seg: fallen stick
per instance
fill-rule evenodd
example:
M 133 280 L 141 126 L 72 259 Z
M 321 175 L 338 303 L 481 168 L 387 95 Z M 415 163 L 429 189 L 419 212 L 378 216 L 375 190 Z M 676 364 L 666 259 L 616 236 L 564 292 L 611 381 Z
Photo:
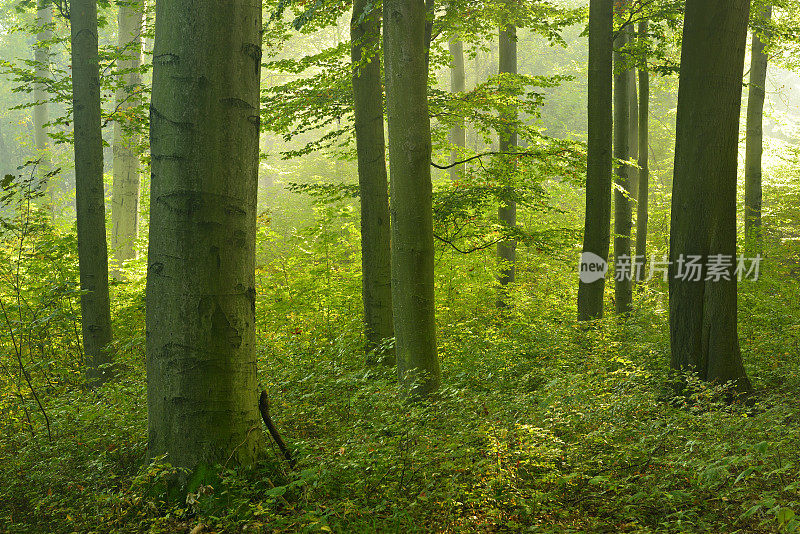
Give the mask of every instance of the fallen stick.
M 266 391 L 262 390 L 259 400 L 259 409 L 263 419 L 269 431 L 271 436 L 280 449 L 291 468 L 295 468 L 296 462 L 290 451 L 282 439 L 276 427 L 271 418 L 269 411 L 269 406 L 268 397 Z

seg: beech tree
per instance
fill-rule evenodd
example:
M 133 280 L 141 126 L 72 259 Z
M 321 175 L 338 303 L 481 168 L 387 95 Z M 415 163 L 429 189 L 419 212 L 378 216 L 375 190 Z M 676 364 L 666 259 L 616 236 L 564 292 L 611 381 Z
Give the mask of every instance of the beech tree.
M 242 0 L 185 2 L 178 0 L 159 0 L 156 5 L 156 24 L 151 119 L 152 182 L 146 303 L 149 457 L 164 455 L 172 465 L 192 468 L 202 463 L 227 462 L 249 465 L 262 455 L 265 443 L 260 427 L 255 344 L 255 250 L 257 178 L 259 155 L 259 93 L 261 62 L 261 5 Z
M 754 30 L 752 36 L 752 47 L 746 121 L 745 176 L 745 194 L 744 205 L 745 237 L 749 250 L 755 250 L 760 239 L 762 203 L 762 165 L 763 143 L 763 112 L 765 97 L 765 90 L 768 59 L 765 50 L 765 44 L 758 31 Z M 772 13 L 772 6 L 765 6 L 758 16 L 758 21 L 762 24 L 769 23 Z
M 738 391 L 745 392 L 751 389 L 741 358 L 737 329 L 737 280 L 734 270 L 736 262 L 725 271 L 726 276 L 719 279 L 709 278 L 704 267 L 699 277 L 687 276 L 686 263 L 690 256 L 697 256 L 704 263 L 719 255 L 733 258 L 736 252 L 736 200 L 738 139 L 745 46 L 750 6 L 749 0 L 686 0 L 677 113 L 674 175 L 671 211 L 670 256 L 672 264 L 669 281 L 671 348 L 671 365 L 673 369 L 696 372 L 701 379 L 723 383 L 733 381 Z
M 111 373 L 105 365 L 111 363 L 111 353 L 106 349 L 112 338 L 108 281 L 108 260 L 106 238 L 103 174 L 103 148 L 102 144 L 97 22 L 97 3 L 92 0 L 71 0 L 70 11 L 75 170 L 76 182 L 76 211 L 78 248 L 81 295 L 81 313 L 83 348 L 87 364 L 87 376 L 91 381 L 100 382 L 108 379 Z
M 623 49 L 630 43 L 630 26 L 625 26 L 618 30 L 614 45 L 614 157 L 620 162 L 626 162 L 631 156 L 631 126 L 632 94 L 630 61 Z M 618 163 L 616 169 L 616 188 L 614 194 L 615 213 L 614 222 L 614 256 L 617 261 L 631 256 L 632 211 L 630 197 L 632 193 L 633 172 L 630 164 Z M 623 276 L 615 276 L 615 307 L 617 313 L 626 313 L 632 309 L 632 277 L 627 276 L 631 273 L 623 273 Z M 629 8 L 628 2 L 616 4 L 625 9 Z
M 636 256 L 643 270 L 647 268 L 647 244 L 649 197 L 649 124 L 650 76 L 646 62 L 638 69 L 639 88 L 638 109 L 638 183 L 636 233 Z M 646 39 L 648 31 L 648 21 L 645 19 L 639 23 L 638 33 L 640 39 Z
M 586 202 L 583 253 L 592 253 L 606 262 L 609 258 L 612 161 L 612 88 L 613 65 L 612 60 L 613 0 L 591 0 L 589 5 L 588 100 L 588 137 Z M 579 282 L 577 307 L 579 320 L 602 318 L 605 278 L 600 278 L 590 283 Z
M 49 142 L 47 125 L 49 118 L 46 86 L 42 83 L 35 83 L 33 89 L 34 106 L 33 111 L 34 137 L 39 163 L 41 186 L 49 190 L 49 202 L 52 208 L 54 201 L 54 193 L 52 185 L 45 183 L 45 177 L 50 167 L 50 158 L 48 152 Z M 38 31 L 34 48 L 34 58 L 36 65 L 36 79 L 43 79 L 49 78 L 50 47 L 48 43 L 52 37 L 51 25 L 53 21 L 53 4 L 46 0 L 37 0 L 36 23 Z
M 136 152 L 138 137 L 127 128 L 123 120 L 117 119 L 114 124 L 112 206 L 112 225 L 111 242 L 117 267 L 137 256 L 135 242 L 138 235 L 139 196 L 140 181 L 139 170 L 139 157 Z M 118 62 L 122 83 L 116 94 L 116 111 L 119 116 L 124 116 L 139 103 L 141 76 L 138 70 L 141 64 L 143 17 L 143 2 L 134 2 L 120 3 L 118 14 L 118 48 L 123 57 Z
M 351 26 L 352 83 L 354 96 L 354 115 L 361 208 L 362 289 L 368 360 L 375 359 L 374 352 L 384 340 L 394 336 L 391 285 L 390 222 L 384 133 L 383 92 L 381 79 L 380 40 L 380 11 L 368 0 L 356 0 L 353 7 Z
M 454 38 L 448 42 L 448 46 L 452 61 L 450 69 L 450 91 L 453 93 L 463 93 L 466 89 L 465 61 L 464 56 L 463 42 L 460 39 Z M 451 152 L 451 164 L 463 159 L 463 150 L 466 146 L 466 132 L 463 118 L 450 129 L 450 142 L 455 146 Z M 466 168 L 466 164 L 452 166 L 449 170 L 451 180 L 456 180 L 463 174 Z
M 438 388 L 440 375 L 436 341 L 434 287 L 434 257 L 431 172 L 431 136 L 427 97 L 428 70 L 426 25 L 427 13 L 425 0 L 384 0 L 384 59 L 390 163 L 392 260 L 392 296 L 398 370 L 400 378 L 414 398 L 424 396 Z
M 498 50 L 499 54 L 499 74 L 517 74 L 517 44 L 516 27 L 508 22 L 500 25 Z M 510 239 L 498 243 L 497 249 L 498 259 L 502 262 L 499 275 L 499 283 L 503 289 L 515 280 L 516 247 L 516 240 Z M 514 150 L 518 142 L 518 135 L 514 125 L 516 121 L 516 110 L 509 110 L 505 122 L 509 127 L 498 131 L 499 143 L 499 152 L 506 153 Z M 510 199 L 502 202 L 498 210 L 498 218 L 501 224 L 510 228 L 516 227 L 517 214 L 516 203 Z M 502 290 L 497 303 L 500 307 L 506 305 Z M 513 6 L 511 2 L 507 2 L 505 7 L 510 10 Z M 510 158 L 506 158 L 506 164 L 511 164 Z

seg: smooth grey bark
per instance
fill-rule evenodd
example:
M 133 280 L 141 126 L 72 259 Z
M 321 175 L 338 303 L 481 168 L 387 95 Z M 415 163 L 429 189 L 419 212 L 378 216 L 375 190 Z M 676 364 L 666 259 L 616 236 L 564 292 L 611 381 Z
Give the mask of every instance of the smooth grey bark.
M 734 270 L 736 263 L 736 202 L 739 119 L 741 107 L 742 78 L 750 0 L 686 0 L 678 102 L 670 245 L 671 272 L 669 282 L 671 345 L 671 365 L 673 369 L 696 372 L 701 379 L 722 383 L 733 381 L 741 393 L 752 389 L 743 366 L 737 332 L 737 279 Z M 730 280 L 707 280 L 705 267 L 699 281 L 680 278 L 680 259 L 696 254 L 702 263 L 719 254 L 733 258 L 733 266 L 726 270 Z
M 72 0 L 70 10 L 72 74 L 77 233 L 80 277 L 81 301 L 82 334 L 86 363 L 86 373 L 89 380 L 98 384 L 110 378 L 111 370 L 104 366 L 113 360 L 107 347 L 112 338 L 108 281 L 108 260 L 106 238 L 103 173 L 103 158 L 97 26 L 97 3 L 93 0 Z
M 508 305 L 503 291 L 507 286 L 515 281 L 516 253 L 517 241 L 512 239 L 500 242 L 497 246 L 497 252 L 501 265 L 498 278 L 501 288 L 497 304 L 501 307 Z M 499 66 L 498 70 L 499 74 L 517 74 L 517 51 L 516 26 L 509 24 L 503 24 L 499 31 Z M 508 128 L 498 131 L 499 152 L 504 153 L 513 151 L 518 143 L 518 135 L 516 129 L 513 125 L 517 119 L 516 110 L 510 110 L 507 119 Z M 509 228 L 515 228 L 517 223 L 516 203 L 512 201 L 502 202 L 498 210 L 498 217 L 500 224 Z M 512 165 L 512 161 L 507 161 L 507 165 Z M 508 185 L 509 190 L 513 189 Z
M 368 0 L 355 0 L 351 24 L 351 56 L 353 68 L 352 81 L 354 96 L 355 127 L 361 207 L 362 290 L 368 363 L 377 358 L 375 351 L 385 339 L 394 337 L 392 309 L 391 282 L 390 221 L 384 133 L 383 92 L 381 79 L 380 36 L 381 12 Z M 394 365 L 394 358 L 388 357 L 383 360 Z
M 619 31 L 614 43 L 614 157 L 620 161 L 627 161 L 631 156 L 631 96 L 632 92 L 630 70 L 625 68 L 627 59 L 621 50 L 629 43 L 630 33 L 627 28 Z M 614 220 L 614 256 L 617 263 L 631 256 L 632 209 L 630 200 L 632 177 L 632 167 L 626 164 L 618 164 L 616 171 L 616 188 L 614 192 L 615 215 Z M 628 313 L 632 308 L 632 278 L 629 271 L 623 276 L 615 276 L 615 309 L 617 313 Z
M 450 71 L 450 91 L 453 93 L 461 93 L 465 91 L 466 87 L 466 79 L 463 43 L 461 40 L 454 38 L 449 41 L 448 45 L 452 60 Z M 463 118 L 461 118 L 457 124 L 450 129 L 450 142 L 456 147 L 451 150 L 451 164 L 463 159 L 463 150 L 466 145 L 466 132 Z M 454 181 L 463 176 L 466 170 L 466 164 L 450 167 L 450 179 Z
M 760 240 L 762 205 L 762 166 L 763 144 L 763 115 L 768 59 L 765 53 L 765 44 L 754 30 L 752 37 L 752 48 L 746 120 L 745 179 L 744 217 L 745 225 L 745 238 L 748 250 L 756 251 Z M 769 22 L 772 15 L 772 6 L 766 6 L 759 15 L 761 22 Z
M 632 67 L 629 71 L 630 82 L 630 113 L 629 117 L 630 121 L 629 134 L 629 158 L 637 162 L 639 155 L 639 106 L 637 90 L 637 73 L 636 69 Z M 635 201 L 638 197 L 639 181 L 639 173 L 638 169 L 630 166 L 629 170 L 631 198 Z M 629 41 L 633 41 L 635 37 L 632 24 L 627 29 L 629 36 Z
M 159 0 L 157 4 L 152 98 L 150 107 L 152 164 L 151 203 L 146 300 L 146 333 L 148 397 L 148 454 L 152 458 L 165 454 L 169 463 L 188 468 L 216 462 L 245 465 L 254 463 L 266 450 L 258 406 L 255 316 L 256 299 L 255 268 L 256 205 L 259 155 L 259 122 L 261 46 L 261 5 L 243 0 L 186 2 L 179 0 Z
M 35 104 L 33 108 L 34 138 L 37 154 L 39 161 L 38 170 L 40 186 L 47 195 L 49 204 L 52 210 L 55 194 L 52 184 L 47 183 L 46 176 L 50 169 L 49 141 L 47 126 L 49 119 L 47 98 L 48 94 L 45 84 L 35 83 L 33 89 L 33 97 Z M 34 51 L 34 57 L 36 64 L 36 78 L 41 79 L 49 78 L 50 49 L 48 43 L 52 36 L 51 26 L 53 19 L 53 4 L 44 0 L 38 0 L 37 4 L 36 25 L 38 29 Z
M 135 245 L 138 234 L 140 185 L 139 158 L 136 150 L 140 138 L 117 119 L 114 124 L 112 206 L 112 223 L 111 242 L 116 268 L 111 271 L 115 278 L 121 277 L 118 269 L 128 260 L 136 258 L 137 254 Z M 126 117 L 132 109 L 139 105 L 141 100 L 138 93 L 141 87 L 141 76 L 138 70 L 141 64 L 143 17 L 143 6 L 142 1 L 120 4 L 118 14 L 118 48 L 127 58 L 118 60 L 118 69 L 125 71 L 121 76 L 122 86 L 116 93 L 116 109 L 119 116 Z
M 613 0 L 591 0 L 589 10 L 588 104 L 588 142 L 586 200 L 583 252 L 594 254 L 607 262 L 609 256 L 612 170 L 612 86 L 613 66 L 612 62 Z M 591 283 L 579 282 L 577 306 L 579 321 L 601 318 L 603 314 L 604 277 Z
M 436 342 L 434 288 L 434 259 L 431 174 L 430 170 L 431 136 L 427 97 L 427 69 L 426 6 L 424 0 L 384 0 L 384 64 L 388 122 L 391 200 L 392 272 L 392 294 L 397 364 L 400 379 L 413 397 L 423 397 L 439 387 L 440 373 Z
M 650 85 L 649 72 L 646 67 L 638 69 L 639 85 L 638 114 L 638 161 L 639 171 L 637 205 L 636 255 L 643 273 L 647 266 L 647 243 L 649 199 L 649 113 Z M 639 23 L 639 35 L 642 39 L 646 38 L 648 30 L 648 21 L 645 19 Z

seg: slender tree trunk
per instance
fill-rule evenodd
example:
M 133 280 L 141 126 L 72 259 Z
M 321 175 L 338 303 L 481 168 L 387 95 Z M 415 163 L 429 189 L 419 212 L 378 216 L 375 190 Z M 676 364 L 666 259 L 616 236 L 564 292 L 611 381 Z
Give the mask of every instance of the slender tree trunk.
M 588 143 L 586 199 L 583 258 L 590 254 L 605 262 L 609 258 L 612 166 L 612 86 L 613 66 L 612 62 L 613 0 L 591 0 L 589 16 L 588 101 Z M 605 277 L 601 277 L 591 282 L 580 281 L 577 302 L 579 321 L 602 318 Z M 585 266 L 582 260 L 581 269 Z
M 649 112 L 650 89 L 649 72 L 646 67 L 638 70 L 639 80 L 638 145 L 639 183 L 638 192 L 636 246 L 636 254 L 643 273 L 647 268 L 647 245 L 649 190 Z M 648 20 L 639 22 L 639 32 L 640 38 L 645 39 L 648 31 Z
M 392 295 L 398 369 L 400 378 L 414 397 L 422 397 L 438 388 L 440 375 L 436 343 L 434 289 L 434 260 L 431 174 L 430 170 L 431 138 L 427 98 L 427 70 L 426 7 L 424 0 L 384 0 L 384 48 L 390 167 L 392 243 Z M 424 373 L 424 378 L 417 380 L 418 373 Z
M 615 72 L 614 81 L 614 158 L 625 162 L 630 158 L 631 136 L 631 95 L 632 91 L 630 71 L 622 68 L 629 62 L 621 51 L 629 42 L 630 32 L 626 29 L 621 29 L 614 43 L 615 50 L 614 55 Z M 617 263 L 630 261 L 631 251 L 632 211 L 629 196 L 631 192 L 632 170 L 628 164 L 617 165 L 616 174 L 617 188 L 614 193 L 615 207 L 615 224 L 614 255 Z M 630 271 L 615 274 L 615 307 L 617 313 L 628 313 L 632 308 L 632 278 Z
M 263 454 L 265 445 L 258 406 L 255 325 L 255 241 L 258 168 L 261 43 L 261 5 L 243 0 L 186 2 L 179 0 L 159 0 L 157 7 L 152 100 L 150 109 L 152 164 L 151 204 L 146 301 L 149 457 L 165 454 L 167 462 L 190 469 L 202 463 L 226 462 L 250 465 Z
M 450 89 L 452 93 L 460 93 L 465 91 L 466 87 L 465 62 L 464 59 L 463 42 L 457 39 L 453 39 L 449 41 L 449 50 L 452 57 L 452 64 L 450 69 L 451 85 Z M 456 126 L 452 126 L 450 133 L 450 141 L 455 147 L 451 152 L 451 164 L 463 159 L 463 150 L 466 145 L 466 134 L 463 117 L 461 118 Z M 450 167 L 450 179 L 454 181 L 463 176 L 466 169 L 466 164 Z
M 112 210 L 112 231 L 111 240 L 117 267 L 121 267 L 125 261 L 136 258 L 137 254 L 135 246 L 138 235 L 139 193 L 140 186 L 139 159 L 136 148 L 139 142 L 138 136 L 130 131 L 130 125 L 124 124 L 125 119 L 141 100 L 138 94 L 141 84 L 141 76 L 137 69 L 141 66 L 143 5 L 139 3 L 120 4 L 118 18 L 118 48 L 127 58 L 118 62 L 119 69 L 125 71 L 121 76 L 124 87 L 117 91 L 116 97 L 118 118 L 114 124 L 113 165 Z M 112 273 L 116 278 L 120 277 L 119 271 L 115 268 Z
M 50 208 L 53 209 L 55 193 L 52 184 L 47 183 L 46 176 L 50 169 L 50 162 L 48 133 L 46 125 L 49 120 L 47 98 L 48 100 L 47 87 L 41 83 L 35 83 L 33 91 L 33 96 L 35 104 L 33 109 L 34 137 L 37 154 L 39 160 L 38 171 L 41 188 L 46 192 Z M 34 54 L 36 65 L 36 77 L 40 79 L 49 78 L 50 74 L 49 64 L 50 60 L 50 50 L 48 42 L 52 37 L 50 26 L 53 20 L 53 8 L 52 4 L 43 0 L 38 0 L 36 23 L 38 30 Z
M 763 143 L 763 113 L 768 59 L 764 51 L 765 45 L 756 32 L 753 32 L 746 130 L 745 173 L 745 237 L 748 251 L 757 251 L 760 240 L 762 203 L 762 165 Z M 763 22 L 769 22 L 772 14 L 772 6 L 766 6 L 759 16 Z
M 355 125 L 361 205 L 362 260 L 362 289 L 368 362 L 375 358 L 375 351 L 384 340 L 394 336 L 391 289 L 390 222 L 384 134 L 383 93 L 381 78 L 380 43 L 380 11 L 368 0 L 356 0 L 353 9 L 351 28 Z M 386 358 L 387 363 L 395 364 L 392 358 Z
M 628 140 L 629 140 L 629 159 L 638 160 L 639 154 L 638 138 L 639 136 L 639 107 L 637 89 L 637 75 L 635 67 L 629 70 L 630 84 L 630 124 Z M 631 199 L 638 200 L 639 180 L 639 173 L 638 169 L 634 167 L 630 167 L 629 171 Z M 632 25 L 628 27 L 629 39 L 631 42 L 635 37 Z
M 107 346 L 112 339 L 108 282 L 108 261 L 106 239 L 103 173 L 103 148 L 102 143 L 96 1 L 92 0 L 72 0 L 70 8 L 73 96 L 77 232 L 81 291 L 85 292 L 81 297 L 82 328 L 87 377 L 94 382 L 102 382 L 111 376 L 110 370 L 100 368 L 113 360 Z
M 501 307 L 508 305 L 504 294 L 507 286 L 515 281 L 516 248 L 517 244 L 516 240 L 509 240 L 498 243 L 497 249 L 498 259 L 502 262 L 498 279 L 501 289 L 497 305 Z M 507 23 L 499 29 L 499 74 L 517 74 L 517 52 L 516 27 Z M 516 147 L 518 142 L 518 137 L 516 129 L 513 125 L 517 118 L 516 110 L 510 110 L 506 118 L 508 127 L 498 132 L 499 148 L 500 153 L 512 152 Z M 511 228 L 516 227 L 516 203 L 512 201 L 505 201 L 498 209 L 498 217 L 501 225 Z M 511 158 L 507 158 L 507 165 L 513 165 Z M 514 189 L 509 185 L 507 188 L 510 192 Z
M 701 379 L 723 383 L 734 380 L 739 391 L 748 392 L 751 388 L 743 366 L 737 334 L 737 278 L 733 271 L 736 266 L 736 206 L 738 139 L 744 57 L 750 0 L 687 0 L 684 25 L 677 116 L 670 250 L 671 270 L 669 284 L 672 369 L 696 372 Z M 699 280 L 685 276 L 689 271 L 684 262 L 690 260 L 689 255 L 699 256 L 699 263 L 706 263 L 718 255 L 732 259 L 733 265 L 725 271 L 730 280 L 707 280 L 708 271 L 704 267 Z

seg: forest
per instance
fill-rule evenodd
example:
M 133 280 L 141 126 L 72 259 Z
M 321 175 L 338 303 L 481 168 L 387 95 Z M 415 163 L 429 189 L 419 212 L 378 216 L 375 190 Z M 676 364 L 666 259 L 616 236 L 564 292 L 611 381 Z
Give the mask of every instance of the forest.
M 20 0 L 0 0 L 0 534 L 147 533 L 789 533 L 800 527 L 800 0 Z

